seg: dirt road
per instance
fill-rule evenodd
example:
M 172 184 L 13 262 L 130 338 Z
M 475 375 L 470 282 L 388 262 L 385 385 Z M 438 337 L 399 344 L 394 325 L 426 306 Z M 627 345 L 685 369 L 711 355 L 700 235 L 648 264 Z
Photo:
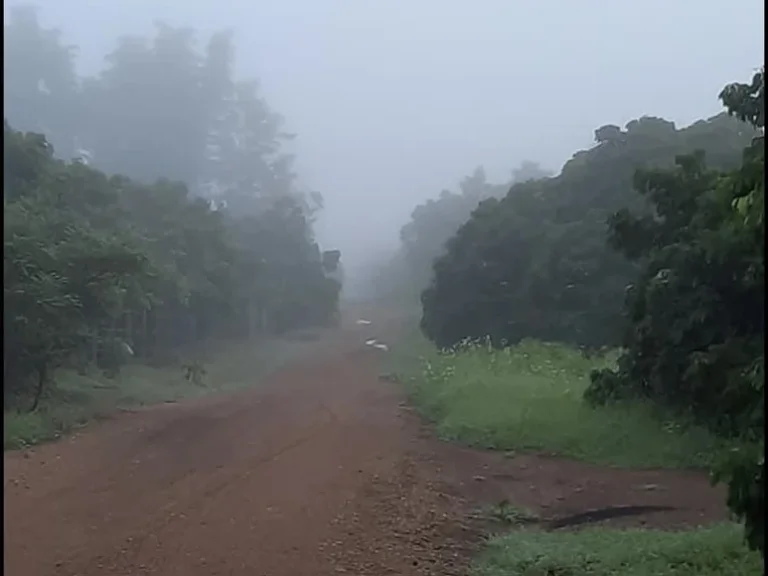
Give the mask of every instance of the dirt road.
M 365 333 L 349 329 L 324 346 L 331 352 L 323 359 L 311 359 L 276 374 L 264 384 L 229 396 L 158 407 L 123 415 L 57 443 L 5 456 L 5 570 L 16 576 L 133 574 L 307 576 L 337 573 L 344 561 L 352 572 L 384 574 L 382 566 L 363 558 L 358 571 L 342 519 L 354 500 L 379 477 L 391 478 L 405 460 L 411 431 L 401 413 L 397 391 L 377 381 L 379 351 L 364 345 Z M 360 555 L 375 545 L 375 530 L 360 542 Z M 393 574 L 406 573 L 396 557 L 387 559 Z M 407 568 L 413 568 L 413 558 L 406 558 Z M 341 541 L 346 543 L 343 553 L 337 550 Z
M 660 504 L 672 500 L 679 511 L 666 514 L 662 523 L 688 523 L 720 517 L 725 512 L 704 479 L 695 476 L 591 471 L 585 466 L 542 458 L 505 459 L 435 442 L 404 403 L 397 386 L 378 380 L 379 351 L 365 346 L 366 331 L 347 328 L 322 344 L 325 354 L 299 362 L 248 391 L 123 414 L 60 442 L 5 456 L 5 571 L 14 576 L 76 576 L 160 574 L 170 576 L 234 575 L 277 576 L 464 574 L 470 550 L 479 541 L 481 525 L 466 518 L 478 501 L 492 501 L 504 493 L 538 511 L 575 512 L 599 504 Z

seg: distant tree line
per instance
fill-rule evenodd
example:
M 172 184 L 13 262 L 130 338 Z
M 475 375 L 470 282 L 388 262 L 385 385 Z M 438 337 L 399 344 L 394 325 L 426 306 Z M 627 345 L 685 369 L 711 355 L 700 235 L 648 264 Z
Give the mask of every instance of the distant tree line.
M 512 171 L 510 181 L 503 183 L 492 183 L 488 181 L 484 168 L 479 166 L 469 175 L 460 180 L 457 191 L 443 190 L 437 199 L 430 199 L 414 208 L 409 222 L 400 229 L 400 247 L 396 252 L 376 263 L 371 274 L 371 292 L 379 298 L 418 302 L 420 292 L 429 285 L 432 275 L 432 263 L 444 253 L 446 243 L 468 219 L 479 203 L 486 199 L 503 197 L 513 183 L 525 182 L 548 177 L 552 174 L 535 162 L 525 161 Z
M 159 25 L 153 38 L 123 38 L 106 60 L 106 69 L 96 78 L 78 78 L 74 70 L 75 49 L 64 45 L 58 31 L 42 29 L 32 8 L 17 8 L 5 26 L 4 85 L 4 390 L 6 400 L 33 393 L 33 407 L 58 366 L 95 364 L 114 371 L 129 353 L 140 359 L 155 360 L 217 338 L 243 338 L 336 321 L 340 288 L 340 252 L 322 252 L 314 239 L 312 222 L 323 201 L 318 194 L 300 190 L 285 145 L 293 137 L 283 132 L 281 119 L 266 105 L 255 84 L 232 79 L 233 45 L 229 33 L 213 34 L 202 56 L 195 49 L 193 31 Z

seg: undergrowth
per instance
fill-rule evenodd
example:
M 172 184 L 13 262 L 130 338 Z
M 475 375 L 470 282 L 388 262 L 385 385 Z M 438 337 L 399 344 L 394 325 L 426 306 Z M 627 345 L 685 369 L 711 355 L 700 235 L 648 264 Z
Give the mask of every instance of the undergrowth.
M 656 408 L 638 402 L 592 408 L 582 398 L 592 369 L 611 366 L 618 354 L 612 352 L 590 357 L 566 346 L 529 341 L 501 351 L 479 344 L 467 344 L 447 352 L 439 352 L 423 338 L 412 333 L 393 348 L 388 369 L 406 388 L 416 408 L 434 424 L 441 437 L 490 449 L 554 454 L 599 464 L 625 467 L 708 468 L 731 446 L 698 426 L 685 425 L 660 413 Z M 762 558 L 745 547 L 742 527 L 729 523 L 707 528 L 676 532 L 600 528 L 550 532 L 525 527 L 530 516 L 506 501 L 486 513 L 513 530 L 493 538 L 475 564 L 474 576 L 543 576 L 547 575 L 590 576 L 722 576 L 734 574 L 749 576 L 762 574 Z
M 475 564 L 472 576 L 543 576 L 547 575 L 588 576 L 722 576 L 761 576 L 763 566 L 759 553 L 748 551 L 743 542 L 743 531 L 738 525 L 724 524 L 707 528 L 680 532 L 664 532 L 655 530 L 590 528 L 574 532 L 545 532 L 533 529 L 521 529 L 507 535 L 493 538 Z
M 582 399 L 592 369 L 611 365 L 616 360 L 615 352 L 589 358 L 578 351 L 562 345 L 525 341 L 517 346 L 500 350 L 477 344 L 468 344 L 449 352 L 438 352 L 421 337 L 412 336 L 393 350 L 392 368 L 406 387 L 416 408 L 428 419 L 434 422 L 440 437 L 489 449 L 527 451 L 560 455 L 598 464 L 631 467 L 683 468 L 709 469 L 730 445 L 697 426 L 684 424 L 672 418 L 664 418 L 657 408 L 636 402 L 597 408 L 588 407 Z
M 60 370 L 55 373 L 55 382 L 35 412 L 28 412 L 29 402 L 18 402 L 12 407 L 7 401 L 4 410 L 4 450 L 18 449 L 58 438 L 92 421 L 107 417 L 119 410 L 174 401 L 202 395 L 239 389 L 252 385 L 312 345 L 313 337 L 305 340 L 293 337 L 280 340 L 238 343 L 219 350 L 204 362 L 198 359 L 158 368 L 138 364 L 123 367 L 116 377 L 109 378 L 100 371 L 94 369 L 83 375 L 74 370 Z M 190 377 L 190 365 L 199 365 L 203 369 L 195 371 L 195 378 Z

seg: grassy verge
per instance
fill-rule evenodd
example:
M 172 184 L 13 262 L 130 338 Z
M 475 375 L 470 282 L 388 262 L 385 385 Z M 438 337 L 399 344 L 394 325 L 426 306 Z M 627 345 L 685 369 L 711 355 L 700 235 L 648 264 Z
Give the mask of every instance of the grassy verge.
M 559 345 L 525 342 L 514 348 L 498 351 L 479 346 L 466 347 L 459 352 L 440 354 L 420 337 L 411 336 L 394 348 L 391 369 L 406 386 L 417 409 L 434 422 L 441 437 L 490 449 L 531 451 L 556 454 L 598 464 L 626 467 L 708 468 L 722 451 L 730 446 L 699 427 L 682 425 L 671 419 L 664 419 L 650 406 L 635 404 L 596 409 L 586 406 L 581 399 L 592 369 L 614 361 L 615 355 L 589 360 L 577 351 Z
M 97 370 L 83 376 L 72 370 L 60 370 L 55 377 L 55 385 L 35 412 L 4 410 L 4 450 L 16 449 L 55 439 L 91 421 L 106 417 L 118 410 L 178 400 L 218 392 L 225 392 L 253 385 L 262 378 L 312 347 L 314 338 L 295 338 L 257 342 L 236 343 L 212 355 L 204 365 L 206 373 L 197 384 L 186 380 L 180 364 L 161 368 L 139 365 L 125 366 L 116 378 L 107 378 Z
M 683 426 L 647 405 L 631 404 L 594 409 L 583 404 L 582 394 L 589 382 L 589 371 L 615 361 L 614 355 L 590 359 L 564 346 L 528 342 L 499 352 L 482 346 L 468 346 L 457 352 L 440 354 L 422 338 L 411 334 L 393 347 L 387 370 L 405 385 L 417 410 L 433 422 L 442 438 L 493 449 L 544 452 L 599 464 L 626 467 L 707 468 L 730 446 L 697 426 Z M 676 533 L 648 530 L 617 530 L 594 528 L 571 532 L 548 532 L 526 527 L 528 515 L 510 506 L 491 513 L 514 531 L 493 538 L 475 566 L 476 576 L 541 576 L 548 575 L 706 576 L 740 574 L 747 576 L 763 574 L 760 554 L 749 552 L 744 543 L 742 526 L 728 524 Z
M 743 543 L 743 529 L 738 526 L 726 524 L 684 532 L 667 532 L 648 530 L 615 530 L 595 528 L 573 532 L 544 532 L 532 530 L 519 530 L 514 533 L 492 539 L 479 559 L 473 572 L 474 576 L 532 576 L 557 575 L 580 576 L 729 576 L 759 576 L 763 574 L 762 563 L 758 553 L 748 553 Z

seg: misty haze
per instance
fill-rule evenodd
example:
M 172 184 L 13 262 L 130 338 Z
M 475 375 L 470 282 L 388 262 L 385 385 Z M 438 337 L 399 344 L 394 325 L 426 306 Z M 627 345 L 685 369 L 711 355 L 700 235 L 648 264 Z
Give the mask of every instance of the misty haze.
M 764 534 L 764 3 L 566 1 L 240 0 L 42 0 L 4 4 L 4 426 L 6 503 L 5 568 L 11 574 L 267 574 L 273 576 L 469 574 L 652 574 L 761 575 Z

